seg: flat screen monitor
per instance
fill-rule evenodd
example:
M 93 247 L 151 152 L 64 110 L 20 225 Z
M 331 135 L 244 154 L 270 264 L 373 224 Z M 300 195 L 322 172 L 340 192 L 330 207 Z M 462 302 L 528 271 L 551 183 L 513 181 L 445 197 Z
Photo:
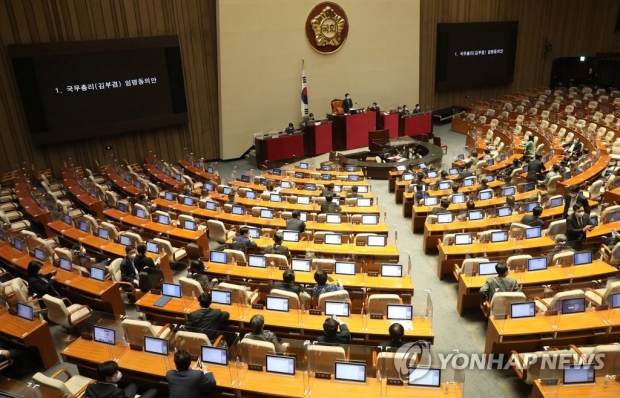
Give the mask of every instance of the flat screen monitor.
M 273 219 L 274 215 L 274 211 L 271 209 L 261 209 L 260 212 L 260 218 L 271 219 Z
M 124 179 L 125 181 L 126 182 L 130 184 L 131 184 L 132 179 L 131 175 L 125 175 Z
M 89 224 L 86 222 L 82 220 L 81 219 L 78 223 L 78 229 L 79 229 L 84 232 L 89 233 L 90 231 Z
M 502 206 L 504 207 L 499 207 L 497 210 L 498 217 L 504 217 L 511 216 L 512 214 L 512 210 L 511 208 L 507 206 Z
M 148 252 L 155 254 L 159 254 L 160 252 L 160 248 L 159 243 L 150 241 L 147 241 L 146 244 L 146 248 Z
M 145 352 L 159 355 L 168 356 L 168 346 L 169 342 L 167 339 L 148 336 L 144 336 L 144 350 Z
M 442 182 L 438 184 L 438 190 L 447 190 L 451 188 L 451 182 Z
M 345 172 L 356 172 L 357 170 L 357 166 L 349 165 L 345 165 Z
M 207 201 L 205 204 L 205 207 L 207 210 L 214 211 L 217 209 L 217 205 L 216 203 L 211 201 Z
M 0 229 L 0 241 L 6 241 L 6 237 L 5 232 L 3 229 Z
M 277 176 L 281 176 L 282 174 L 282 169 L 276 168 L 275 167 L 272 171 L 272 174 Z
M 183 229 L 189 230 L 191 231 L 195 231 L 197 230 L 197 226 L 195 221 L 191 220 L 183 220 Z
M 542 235 L 542 229 L 539 225 L 538 227 L 533 227 L 525 229 L 525 238 L 527 239 L 531 239 L 540 238 Z
M 595 368 L 591 365 L 581 364 L 583 365 L 567 365 L 562 369 L 563 373 L 563 379 L 562 384 L 565 385 L 590 384 L 595 384 L 596 379 L 595 376 Z
M 297 204 L 309 205 L 310 203 L 310 197 L 308 196 L 298 196 L 297 199 Z
M 481 210 L 472 210 L 468 211 L 468 217 L 469 221 L 474 221 L 483 219 L 483 211 Z
M 553 208 L 557 207 L 562 206 L 563 202 L 563 198 L 561 197 L 556 197 L 549 200 L 549 208 Z
M 311 264 L 311 260 L 305 259 L 292 259 L 291 262 L 291 269 L 295 271 L 308 272 L 310 272 Z
M 194 206 L 194 199 L 191 197 L 185 196 L 183 199 L 183 204 L 187 206 Z
M 454 241 L 456 245 L 468 245 L 472 244 L 472 234 L 470 233 L 456 233 L 454 237 Z
M 539 206 L 539 202 L 530 202 L 525 205 L 525 212 L 532 212 L 535 207 Z
M 260 229 L 251 227 L 248 227 L 248 230 L 251 238 L 256 239 L 260 238 Z
M 306 222 L 307 220 L 307 212 L 300 212 L 299 220 L 300 219 L 302 221 Z
M 497 231 L 491 233 L 491 241 L 492 243 L 505 242 L 508 240 L 508 232 L 506 231 Z
M 132 246 L 133 244 L 131 236 L 122 234 L 124 235 L 120 235 L 120 244 L 124 246 Z
M 370 188 L 366 185 L 359 185 L 358 188 L 358 193 L 368 193 L 368 189 Z
M 499 263 L 495 262 L 485 262 L 483 263 L 479 263 L 478 266 L 478 274 L 479 276 L 483 276 L 497 274 L 495 267 Z
M 134 186 L 138 189 L 142 189 L 142 182 L 140 181 L 136 181 L 134 184 Z M 92 194 L 91 196 L 93 196 Z M 94 191 L 93 192 L 94 194 Z
M 546 270 L 547 268 L 547 258 L 545 257 L 536 257 L 528 259 L 528 271 L 535 271 Z
M 24 242 L 20 239 L 18 238 L 14 238 L 13 241 L 13 245 L 16 250 L 20 251 L 24 250 L 23 249 Z
M 295 374 L 296 362 L 296 358 L 291 356 L 274 355 L 268 354 L 266 356 L 266 372 L 271 373 L 282 374 L 294 376 Z
M 409 369 L 408 386 L 424 387 L 439 388 L 441 383 L 441 370 L 436 368 L 417 367 Z
M 21 303 L 17 303 L 17 316 L 21 318 L 29 321 L 33 321 L 34 313 L 34 308 L 25 304 Z
M 122 212 L 127 212 L 127 204 L 123 202 L 118 202 L 117 205 L 117 209 Z
M 230 305 L 231 305 L 232 301 L 232 292 L 230 291 L 213 289 L 211 292 L 212 298 L 212 302 L 217 304 Z
M 305 170 L 309 168 L 309 167 L 308 163 L 303 163 L 303 162 L 299 164 L 299 168 L 302 169 L 304 169 Z
M 328 233 L 324 235 L 324 243 L 326 244 L 341 245 L 342 243 L 342 235 L 340 234 L 330 234 Z
M 255 192 L 253 191 L 246 191 L 246 195 L 245 193 L 247 199 L 256 199 L 257 197 Z
M 459 174 L 459 169 L 457 168 L 450 168 L 449 171 L 449 175 L 455 175 Z
M 463 181 L 463 186 L 466 187 L 470 187 L 474 185 L 475 183 L 475 179 L 471 178 L 465 178 Z
M 214 173 L 214 168 L 210 166 L 206 166 L 208 167 L 206 169 L 207 173 L 212 174 Z
M 216 347 L 203 345 L 201 348 L 201 359 L 203 363 L 226 366 L 228 365 L 228 352 L 227 348 L 221 347 Z
M 456 194 L 452 195 L 452 202 L 453 204 L 464 203 L 466 200 L 465 195 L 462 193 L 458 193 L 460 194 Z
M 268 295 L 265 302 L 266 304 L 266 309 L 269 310 L 285 312 L 289 312 L 289 297 L 272 296 Z
M 237 215 L 244 215 L 245 213 L 245 209 L 243 206 L 239 205 L 233 205 L 231 211 L 232 214 Z
M 371 198 L 358 198 L 357 201 L 357 206 L 360 207 L 370 207 L 371 205 Z
M 316 189 L 316 184 L 312 183 L 305 183 L 304 186 L 304 190 L 308 190 L 315 191 Z
M 488 191 L 484 190 L 486 191 L 481 191 L 479 194 L 479 200 L 489 200 L 493 198 L 493 192 L 489 190 L 490 191 Z
M 257 255 L 249 255 L 248 258 L 248 265 L 249 267 L 262 268 L 266 268 L 266 258 L 265 256 Z
M 414 177 L 415 176 L 411 173 L 404 173 L 402 176 L 402 180 L 405 181 L 413 181 Z
M 487 161 L 487 165 L 490 166 L 494 165 L 495 164 L 495 160 L 493 159 L 488 159 Z
M 170 169 L 166 169 L 164 172 L 166 176 L 171 176 L 171 172 Z
M 372 247 L 385 247 L 387 243 L 387 237 L 383 235 L 368 235 L 367 238 L 367 246 Z
M 299 238 L 300 232 L 298 231 L 287 230 L 283 231 L 283 241 L 288 242 L 299 242 Z
M 279 194 L 273 193 L 271 194 L 270 195 L 270 201 L 273 202 L 281 202 L 282 200 L 281 196 Z
M 378 216 L 376 215 L 362 215 L 361 218 L 361 224 L 364 225 L 377 225 L 378 223 Z
M 428 171 L 427 176 L 430 179 L 437 178 L 438 175 L 436 171 Z
M 585 312 L 586 306 L 585 297 L 578 297 L 574 298 L 561 299 L 561 310 L 562 314 L 567 314 L 580 313 Z
M 567 180 L 571 178 L 572 173 L 569 171 L 568 171 L 564 173 L 563 178 L 565 180 Z
M 609 222 L 615 222 L 620 220 L 620 211 L 616 211 L 609 214 Z
M 302 179 L 305 178 L 305 173 L 303 172 L 295 172 L 294 175 L 295 179 L 296 178 Z
M 335 264 L 335 272 L 336 274 L 345 275 L 355 275 L 356 273 L 356 266 L 355 262 L 341 262 L 337 261 Z
M 325 304 L 325 315 L 331 316 L 333 315 L 345 317 L 349 317 L 349 302 L 331 301 L 327 301 L 326 299 Z
M 228 187 L 224 187 L 222 190 L 222 192 L 224 195 L 228 195 L 232 192 L 232 188 Z
M 105 279 L 105 269 L 94 266 L 90 268 L 90 277 L 93 279 L 103 282 Z
M 165 225 L 169 225 L 170 221 L 170 219 L 168 215 L 161 214 L 157 214 L 158 218 L 157 222 L 160 224 Z
M 45 252 L 40 248 L 35 248 L 34 251 L 34 256 L 37 260 L 41 261 L 45 261 Z
M 178 284 L 162 283 L 162 294 L 166 296 L 178 298 L 182 297 L 181 296 L 181 286 Z
M 326 223 L 333 224 L 341 224 L 342 220 L 341 214 L 326 214 Z
M 93 337 L 94 341 L 110 345 L 116 345 L 115 333 L 114 329 L 98 326 L 93 326 Z
M 493 175 L 488 175 L 486 176 L 488 183 L 489 181 L 489 183 L 494 181 L 495 180 L 495 176 Z
M 214 190 L 214 185 L 210 183 L 204 183 L 203 188 L 204 189 L 210 191 L 214 191 L 215 189 Z
M 176 174 L 175 176 L 175 180 L 179 182 L 182 181 L 182 175 L 180 174 Z
M 71 260 L 68 259 L 60 256 L 59 263 L 60 268 L 68 272 L 72 272 L 73 270 Z
M 434 196 L 436 197 L 428 197 L 424 198 L 424 205 L 427 206 L 436 206 L 438 203 L 438 197 Z
M 398 278 L 402 277 L 402 265 L 396 264 L 381 264 L 381 276 L 384 277 L 398 277 Z
M 527 192 L 531 191 L 535 189 L 536 183 L 534 182 L 529 182 L 531 183 L 526 183 L 523 187 L 523 192 Z
M 453 220 L 453 214 L 451 213 L 439 213 L 437 216 L 437 222 L 438 224 L 451 223 Z
M 351 182 L 359 182 L 360 180 L 360 176 L 358 175 L 349 175 L 348 177 L 348 181 Z
M 69 224 L 67 225 L 73 226 L 73 220 L 70 215 L 66 214 L 62 217 L 64 223 Z M 123 207 L 125 205 L 121 202 L 119 202 L 119 207 L 122 203 Z M 125 210 L 120 210 L 123 211 Z
M 356 382 L 365 383 L 366 381 L 366 363 L 348 362 L 343 362 L 335 361 L 335 380 Z
M 259 185 L 261 185 L 266 186 L 268 182 L 269 181 L 265 178 L 260 177 L 259 180 Z
M 536 309 L 535 302 L 532 301 L 528 302 L 517 302 L 511 303 L 510 316 L 513 319 L 526 318 L 530 318 L 536 316 Z
M 514 186 L 509 186 L 511 187 L 506 187 L 502 189 L 502 196 L 504 196 L 515 195 L 516 189 Z
M 221 251 L 210 251 L 210 255 L 209 256 L 210 262 L 222 264 L 226 264 L 227 262 L 227 255 L 225 252 Z
M 292 185 L 290 181 L 281 181 L 280 183 L 280 187 L 284 189 L 288 189 L 292 188 Z
M 145 210 L 140 208 L 136 208 L 136 217 L 143 219 L 147 218 L 146 217 L 146 213 Z
M 241 182 L 248 183 L 250 182 L 250 177 L 247 175 L 241 175 L 240 180 L 241 178 Z
M 326 181 L 327 181 L 331 180 L 332 176 L 329 174 L 321 174 L 320 176 L 321 180 Z
M 463 154 L 459 154 L 457 157 L 458 160 L 463 160 L 465 159 L 465 155 Z
M 386 306 L 387 320 L 412 320 L 413 311 L 411 305 L 395 305 L 389 304 Z
M 407 167 L 404 165 L 397 165 L 396 168 L 397 171 L 402 172 L 406 171 Z
M 580 252 L 575 252 L 574 255 L 573 260 L 573 264 L 577 266 L 578 265 L 591 264 L 592 262 L 592 252 L 588 251 L 582 251 Z
M 164 197 L 165 200 L 170 201 L 174 201 L 174 194 L 170 192 L 165 192 Z
M 609 299 L 610 304 L 611 302 L 611 307 L 612 309 L 616 309 L 620 308 L 620 293 L 613 293 Z
M 598 217 L 595 215 L 590 217 L 590 224 L 594 227 L 598 226 Z

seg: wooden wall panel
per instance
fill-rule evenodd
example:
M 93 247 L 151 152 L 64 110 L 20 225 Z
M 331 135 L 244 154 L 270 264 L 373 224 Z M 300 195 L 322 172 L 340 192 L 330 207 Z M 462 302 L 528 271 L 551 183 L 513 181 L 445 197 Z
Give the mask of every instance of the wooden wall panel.
M 6 171 L 34 164 L 39 168 L 51 167 L 55 175 L 59 175 L 64 161 L 87 167 L 95 167 L 95 160 L 105 165 L 115 159 L 119 161 L 140 162 L 149 154 L 156 154 L 167 161 L 174 161 L 183 155 L 185 148 L 207 159 L 219 158 L 219 133 L 216 20 L 215 1 L 200 0 L 0 0 L 0 170 Z M 188 106 L 189 120 L 188 124 L 97 138 L 91 140 L 39 147 L 35 147 L 30 139 L 6 45 L 15 44 L 157 36 L 179 35 Z M 108 145 L 112 145 L 113 151 L 103 150 Z
M 620 34 L 614 34 L 615 21 L 620 3 L 616 0 L 453 0 L 421 0 L 420 103 L 425 107 L 443 108 L 453 105 L 469 105 L 476 101 L 503 97 L 503 95 L 531 87 L 549 84 L 553 58 L 585 55 L 593 56 L 602 51 L 616 52 L 620 51 Z M 438 23 L 509 21 L 519 21 L 519 33 L 514 81 L 510 85 L 479 88 L 448 92 L 435 92 L 435 74 L 436 28 Z M 544 54 L 544 44 L 547 39 L 553 45 L 553 51 L 548 54 Z

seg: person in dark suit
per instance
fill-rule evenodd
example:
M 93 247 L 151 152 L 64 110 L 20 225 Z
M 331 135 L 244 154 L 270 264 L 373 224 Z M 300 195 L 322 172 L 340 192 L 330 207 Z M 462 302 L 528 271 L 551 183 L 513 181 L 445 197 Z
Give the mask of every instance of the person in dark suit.
M 234 237 L 232 243 L 231 247 L 232 249 L 241 251 L 247 254 L 247 250 L 250 248 L 254 249 L 257 248 L 256 242 L 252 241 L 249 232 L 249 227 L 244 226 L 239 229 L 239 236 Z
M 574 140 L 568 143 L 563 144 L 564 149 L 565 147 L 564 153 L 565 155 L 572 156 L 573 152 L 578 154 L 582 151 L 583 145 L 578 139 L 574 139 Z
M 543 210 L 541 206 L 537 206 L 533 208 L 532 213 L 531 215 L 528 214 L 524 215 L 520 221 L 521 224 L 527 225 L 532 227 L 536 227 L 538 226 L 542 227 L 544 225 L 544 221 L 540 219 L 540 215 L 541 215 Z
M 573 206 L 573 214 L 572 214 L 566 218 L 566 228 L 567 226 L 566 236 L 571 246 L 578 250 L 581 246 L 581 241 L 586 239 L 586 233 L 591 231 L 593 228 L 590 221 L 590 216 L 584 211 L 584 207 L 578 203 Z
M 520 290 L 516 280 L 512 278 L 507 277 L 509 270 L 505 261 L 500 261 L 495 267 L 498 277 L 491 277 L 487 279 L 484 285 L 480 290 L 480 294 L 487 300 L 491 301 L 491 300 L 495 292 L 516 292 Z
M 278 254 L 286 256 L 288 260 L 292 257 L 288 248 L 288 247 L 282 245 L 283 239 L 283 234 L 280 230 L 274 234 L 274 244 L 270 245 L 265 248 L 265 253 L 270 254 Z
M 529 162 L 527 176 L 528 181 L 537 181 L 542 179 L 542 172 L 547 169 L 542 161 L 542 154 L 536 154 L 535 159 Z
M 169 387 L 169 398 L 208 398 L 210 393 L 216 386 L 216 381 L 211 371 L 204 371 L 199 368 L 190 369 L 191 357 L 187 351 L 183 350 L 179 350 L 174 354 L 174 359 L 176 370 L 170 370 L 166 373 L 166 377 Z
M 321 205 L 320 213 L 340 213 L 341 211 L 341 207 L 337 204 L 333 202 L 333 197 L 335 197 L 331 194 L 328 194 L 324 197 L 326 198 L 326 202 Z
M 335 187 L 336 186 L 332 183 L 329 183 L 321 193 L 321 196 L 325 196 L 325 197 L 329 194 L 331 194 L 333 196 L 338 196 L 336 192 L 334 191 Z
M 442 198 L 440 202 L 440 206 L 435 207 L 431 210 L 431 214 L 436 215 L 442 213 L 449 213 L 448 208 L 450 204 L 450 201 L 446 198 Z
M 137 385 L 132 382 L 122 389 L 117 385 L 121 379 L 122 375 L 118 368 L 117 362 L 113 361 L 106 361 L 97 366 L 97 383 L 89 384 L 86 390 L 85 396 L 89 398 L 134 398 L 137 392 Z M 157 394 L 156 388 L 152 388 L 141 394 L 141 398 L 154 398 Z
M 480 184 L 476 189 L 476 192 L 479 192 L 486 189 L 490 189 L 490 187 L 488 184 L 488 178 L 485 177 L 481 179 Z
M 132 246 L 125 246 L 126 256 L 122 261 L 120 265 L 121 276 L 121 280 L 125 282 L 131 283 L 135 288 L 139 288 L 138 272 L 135 266 L 136 253 L 136 249 Z M 132 294 L 128 294 L 128 300 L 129 304 L 133 304 L 137 298 Z M 127 286 L 122 286 L 123 290 L 128 291 L 132 290 Z
M 576 203 L 584 207 L 585 213 L 590 214 L 590 207 L 587 199 L 580 191 L 578 185 L 572 185 L 568 187 L 568 193 L 564 200 L 564 207 L 563 218 L 567 218 L 573 212 L 573 208 Z
M 473 176 L 474 175 L 472 171 L 471 172 L 470 167 L 468 163 L 466 163 L 460 166 L 460 178 L 462 179 Z
M 412 115 L 418 115 L 422 113 L 421 109 L 419 104 L 415 104 L 415 106 L 413 110 L 411 112 Z
M 43 275 L 41 271 L 43 264 L 38 261 L 31 261 L 28 265 L 27 271 L 28 277 L 28 294 L 32 296 L 36 294 L 36 298 L 40 299 L 46 294 L 59 298 L 60 296 L 54 287 L 56 271 Z
M 346 324 L 342 321 L 336 317 L 330 317 L 325 320 L 323 325 L 324 333 L 326 334 L 318 336 L 317 341 L 320 343 L 345 344 L 349 344 L 351 341 L 351 335 Z M 340 332 L 338 332 L 338 328 L 340 328 Z
M 400 115 L 402 116 L 406 116 L 410 114 L 409 110 L 408 109 L 407 105 L 403 105 L 402 110 L 401 108 Z
M 146 255 L 146 243 L 139 243 L 137 247 L 137 254 L 134 263 L 136 268 L 139 273 L 141 271 L 145 268 L 153 268 L 155 269 L 159 267 L 160 258 L 158 257 L 156 261 L 152 261 L 154 260 Z
M 343 100 L 342 107 L 344 113 L 349 113 L 351 109 L 352 107 L 353 109 L 353 102 L 348 93 L 345 94 L 345 99 Z
M 280 344 L 275 334 L 268 330 L 264 330 L 264 319 L 263 315 L 258 314 L 253 316 L 250 320 L 250 327 L 252 330 L 252 332 L 247 332 L 243 339 L 250 339 L 262 341 L 269 342 L 273 343 L 275 348 L 276 352 L 285 352 L 289 345 L 289 343 L 284 343 Z
M 295 230 L 300 232 L 304 232 L 306 227 L 305 222 L 304 222 L 299 219 L 300 215 L 300 213 L 297 209 L 292 212 L 292 216 L 290 219 L 286 220 L 286 230 Z
M 277 289 L 286 291 L 294 293 L 299 295 L 301 291 L 301 287 L 297 285 L 294 285 L 295 279 L 295 274 L 293 270 L 288 269 L 283 272 L 283 282 L 278 281 L 273 283 L 273 289 Z
M 380 109 L 380 108 L 375 101 L 374 103 L 373 101 L 372 106 L 369 107 L 368 110 L 373 111 L 379 111 Z
M 358 194 L 358 187 L 356 186 L 352 186 L 350 191 L 351 192 L 346 195 L 346 198 L 357 198 L 362 197 L 362 196 Z
M 378 344 L 384 351 L 389 348 L 393 348 L 396 349 L 400 348 L 403 344 L 402 339 L 405 333 L 404 328 L 400 323 L 393 323 L 389 328 L 389 334 L 391 341 Z
M 284 129 L 285 134 L 293 134 L 295 131 L 294 125 L 293 123 L 289 123 L 285 130 Z
M 217 333 L 227 328 L 227 323 L 229 319 L 230 315 L 228 312 L 217 309 L 211 309 L 210 307 L 212 299 L 210 292 L 202 292 L 198 299 L 201 307 L 202 308 L 189 314 L 185 327 L 188 331 L 192 331 L 205 333 L 211 342 L 215 341 L 221 333 Z

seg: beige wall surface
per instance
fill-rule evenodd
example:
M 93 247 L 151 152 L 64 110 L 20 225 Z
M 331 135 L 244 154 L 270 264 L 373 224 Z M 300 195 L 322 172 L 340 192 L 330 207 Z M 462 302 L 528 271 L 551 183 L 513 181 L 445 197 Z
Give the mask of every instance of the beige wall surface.
M 323 117 L 330 109 L 330 100 L 343 97 L 346 91 L 359 106 L 366 106 L 375 101 L 385 107 L 407 104 L 412 107 L 419 98 L 420 7 L 420 0 L 340 0 L 335 2 L 344 9 L 349 20 L 349 32 L 345 45 L 333 55 L 323 55 L 315 52 L 307 42 L 305 35 L 305 22 L 308 14 L 319 1 L 297 0 L 217 0 L 220 108 L 220 154 L 222 159 L 232 159 L 240 156 L 252 146 L 252 134 L 260 131 L 283 130 L 289 121 L 298 124 L 301 119 L 300 103 L 302 59 L 305 59 L 305 68 L 308 81 L 309 109 L 318 117 Z

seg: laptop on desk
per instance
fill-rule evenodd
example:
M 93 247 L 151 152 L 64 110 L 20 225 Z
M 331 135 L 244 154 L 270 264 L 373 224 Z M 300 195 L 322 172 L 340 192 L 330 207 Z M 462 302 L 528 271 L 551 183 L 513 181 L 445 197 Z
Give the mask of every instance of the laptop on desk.
M 181 285 L 164 283 L 162 285 L 162 295 L 153 305 L 157 307 L 163 307 L 173 298 L 181 298 Z

